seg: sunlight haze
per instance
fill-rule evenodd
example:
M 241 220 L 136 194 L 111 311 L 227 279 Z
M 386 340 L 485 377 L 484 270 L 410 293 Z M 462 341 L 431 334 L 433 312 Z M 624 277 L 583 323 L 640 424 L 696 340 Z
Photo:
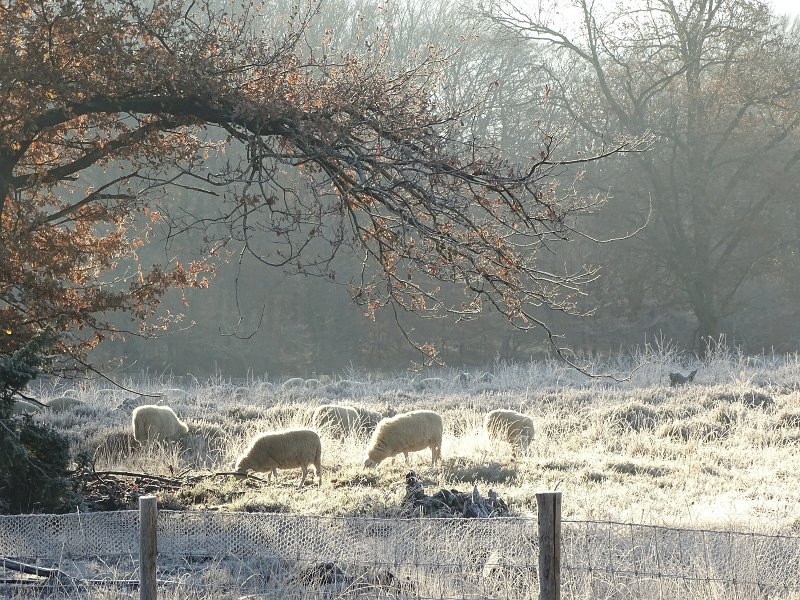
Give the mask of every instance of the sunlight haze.
M 800 16 L 800 1 L 796 0 L 771 0 L 769 2 L 778 13 L 791 15 L 795 17 Z

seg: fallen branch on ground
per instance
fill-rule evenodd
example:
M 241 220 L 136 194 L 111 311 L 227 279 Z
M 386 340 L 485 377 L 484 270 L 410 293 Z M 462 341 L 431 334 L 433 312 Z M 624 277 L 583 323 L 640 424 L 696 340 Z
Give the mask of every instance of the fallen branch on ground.
M 507 505 L 491 488 L 486 499 L 482 498 L 476 485 L 471 492 L 461 492 L 455 489 L 449 490 L 443 489 L 431 496 L 426 496 L 421 480 L 414 471 L 410 471 L 406 476 L 406 495 L 403 503 L 403 507 L 408 516 L 484 518 L 508 516 L 509 512 Z

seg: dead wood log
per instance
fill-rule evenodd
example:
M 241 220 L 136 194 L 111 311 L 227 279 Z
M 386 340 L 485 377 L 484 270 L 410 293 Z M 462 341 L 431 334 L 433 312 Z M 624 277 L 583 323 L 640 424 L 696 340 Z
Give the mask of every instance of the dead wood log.
M 482 518 L 508 516 L 509 512 L 506 503 L 498 496 L 494 490 L 489 490 L 487 498 L 483 498 L 480 494 L 476 484 L 470 492 L 464 492 L 454 489 L 449 490 L 443 489 L 430 496 L 426 495 L 421 480 L 413 470 L 406 475 L 406 494 L 403 504 L 404 513 L 411 516 Z

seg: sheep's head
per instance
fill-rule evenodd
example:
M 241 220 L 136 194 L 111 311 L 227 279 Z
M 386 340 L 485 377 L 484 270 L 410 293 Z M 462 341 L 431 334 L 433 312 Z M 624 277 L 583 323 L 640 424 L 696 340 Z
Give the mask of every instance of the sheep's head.
M 244 474 L 248 471 L 251 470 L 251 466 L 247 456 L 240 456 L 237 460 L 234 466 L 234 472 Z
M 378 463 L 374 460 L 370 458 L 367 458 L 364 462 L 364 467 L 367 468 L 374 468 Z

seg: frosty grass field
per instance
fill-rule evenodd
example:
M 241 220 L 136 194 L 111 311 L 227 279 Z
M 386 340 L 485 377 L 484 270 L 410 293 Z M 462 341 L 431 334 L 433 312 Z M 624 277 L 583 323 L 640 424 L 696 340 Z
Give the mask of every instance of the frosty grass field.
M 407 466 L 401 457 L 368 471 L 363 465 L 367 437 L 354 434 L 341 441 L 322 434 L 324 486 L 308 485 L 298 491 L 299 469 L 282 471 L 270 484 L 220 475 L 158 496 L 162 508 L 263 511 L 323 515 L 398 516 L 405 489 L 404 476 L 411 467 L 422 476 L 430 492 L 444 488 L 495 490 L 509 505 L 513 515 L 535 516 L 535 492 L 555 488 L 563 492 L 564 519 L 597 519 L 691 527 L 717 527 L 792 534 L 800 532 L 800 363 L 798 355 L 744 357 L 722 350 L 702 361 L 685 361 L 673 352 L 643 352 L 610 366 L 620 372 L 641 365 L 627 382 L 588 378 L 557 361 L 493 367 L 491 381 L 463 383 L 454 372 L 440 373 L 441 379 L 422 382 L 422 376 L 405 374 L 377 379 L 368 374 L 348 373 L 351 384 L 336 384 L 343 376 L 313 388 L 273 389 L 258 378 L 236 386 L 219 378 L 180 387 L 170 380 L 129 381 L 125 385 L 140 392 L 164 394 L 146 401 L 168 403 L 189 426 L 189 436 L 179 443 L 135 445 L 130 430 L 131 392 L 92 384 L 42 383 L 37 391 L 43 400 L 72 393 L 86 404 L 63 413 L 40 412 L 36 418 L 50 422 L 75 439 L 75 450 L 89 450 L 98 470 L 132 471 L 164 476 L 230 471 L 237 455 L 254 434 L 267 430 L 309 425 L 313 408 L 323 403 L 353 404 L 383 412 L 426 408 L 438 411 L 444 418 L 443 462 L 432 469 L 429 452 L 413 453 Z M 525 452 L 515 454 L 506 444 L 488 442 L 480 427 L 487 411 L 503 407 L 530 414 L 536 427 L 533 442 Z M 669 371 L 699 369 L 694 384 L 670 388 Z

